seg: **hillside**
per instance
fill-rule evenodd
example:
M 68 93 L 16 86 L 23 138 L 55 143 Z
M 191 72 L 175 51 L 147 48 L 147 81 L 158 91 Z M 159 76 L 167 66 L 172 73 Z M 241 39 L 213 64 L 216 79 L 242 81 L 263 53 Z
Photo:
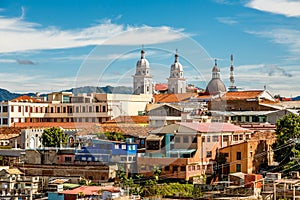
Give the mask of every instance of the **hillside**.
M 94 92 L 99 93 L 111 93 L 128 94 L 132 94 L 132 88 L 130 87 L 120 86 L 114 87 L 110 86 L 100 87 L 88 86 L 83 87 L 74 88 L 67 90 L 63 90 L 66 91 L 71 92 L 75 94 L 76 95 L 80 93 L 90 93 Z M 35 96 L 35 94 L 33 93 L 13 93 L 5 89 L 0 88 L 0 101 L 6 101 L 11 100 L 20 96 L 26 95 L 29 96 Z M 44 95 L 46 94 L 42 94 L 42 96 Z

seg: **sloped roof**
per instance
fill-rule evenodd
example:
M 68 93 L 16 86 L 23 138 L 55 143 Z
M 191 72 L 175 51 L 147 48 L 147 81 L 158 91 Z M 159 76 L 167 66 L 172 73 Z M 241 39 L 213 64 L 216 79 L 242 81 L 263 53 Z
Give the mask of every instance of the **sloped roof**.
M 107 123 L 135 123 L 139 124 L 144 123 L 149 123 L 149 117 L 147 116 L 119 116 L 115 118 L 106 122 Z
M 22 172 L 17 168 L 11 168 L 9 169 L 5 169 L 5 171 L 9 174 L 16 175 L 20 174 L 21 175 L 24 173 Z
M 109 124 L 99 124 L 96 126 L 91 127 L 82 129 L 82 130 L 76 133 L 76 135 L 85 135 L 93 133 L 110 132 L 117 132 L 121 133 L 125 135 L 130 135 L 139 137 L 140 136 L 144 137 L 147 136 L 149 131 L 155 129 L 153 128 L 149 128 L 148 126 L 144 127 L 139 126 L 141 125 L 135 124 L 123 124 L 111 123 Z
M 23 95 L 25 96 L 20 96 L 16 98 L 11 100 L 11 102 L 29 102 L 38 103 L 43 102 L 39 99 L 33 98 L 29 96 L 27 96 Z
M 180 111 L 182 110 L 181 106 L 177 105 L 167 104 L 169 103 L 164 103 L 162 104 L 149 104 L 149 106 L 147 106 L 147 111 L 150 111 L 161 107 L 166 106 L 173 108 Z
M 155 134 L 159 133 L 164 134 L 168 134 L 180 132 L 194 132 L 196 131 L 192 129 L 184 126 L 182 126 L 179 124 L 171 124 L 169 125 L 168 125 L 155 129 L 151 131 L 150 132 L 150 133 Z
M 190 99 L 190 97 L 197 95 L 194 93 L 181 93 L 179 94 L 155 94 L 153 95 L 154 101 L 154 102 L 159 103 L 175 103 L 183 101 L 186 101 Z
M 238 126 L 228 123 L 197 123 L 187 122 L 183 122 L 178 124 L 195 130 L 201 133 L 205 133 L 222 132 L 252 132 L 251 130 Z
M 236 100 L 247 99 L 251 99 L 258 98 L 260 94 L 261 94 L 265 91 L 263 90 L 249 90 L 247 91 L 236 91 L 230 92 L 230 91 L 224 94 L 221 98 L 227 100 Z
M 120 192 L 120 189 L 116 187 L 110 186 L 82 186 L 77 188 L 69 190 L 67 190 L 59 193 L 66 194 L 71 194 L 76 195 L 81 192 L 83 192 L 86 196 L 99 195 L 101 195 L 97 192 L 102 191 L 108 191 L 113 193 Z
M 21 133 L 21 128 L 11 127 L 4 127 L 0 128 L 0 139 L 9 139 L 19 136 Z
M 155 84 L 154 90 L 161 91 L 169 90 L 168 89 L 168 84 L 167 83 L 164 83 L 160 84 Z
M 46 128 L 57 127 L 61 127 L 65 129 L 75 129 L 82 128 L 91 127 L 96 125 L 96 123 L 92 123 L 84 122 L 86 123 L 78 122 L 33 122 L 23 122 L 19 123 L 14 123 L 14 126 L 20 128 Z

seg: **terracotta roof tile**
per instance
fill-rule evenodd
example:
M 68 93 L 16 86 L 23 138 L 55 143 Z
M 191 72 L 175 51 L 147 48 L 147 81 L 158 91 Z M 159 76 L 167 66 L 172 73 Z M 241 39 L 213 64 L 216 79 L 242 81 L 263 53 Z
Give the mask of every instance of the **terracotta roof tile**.
M 141 123 L 148 124 L 149 122 L 149 117 L 147 116 L 120 116 L 118 117 L 117 117 L 113 119 L 106 122 L 107 123 L 122 123 L 139 124 L 143 124 Z
M 4 127 L 0 128 L 0 139 L 7 139 L 5 140 L 9 139 L 19 136 L 21 133 L 21 128 L 9 127 Z
M 33 98 L 29 96 L 20 96 L 16 98 L 11 100 L 11 102 L 32 102 L 36 103 L 43 102 L 41 100 Z
M 125 135 L 130 135 L 139 137 L 140 136 L 144 137 L 148 135 L 148 132 L 154 129 L 155 128 L 149 128 L 148 126 L 144 127 L 141 126 L 136 124 L 123 124 L 111 123 L 109 124 L 99 124 L 98 126 L 94 126 L 89 128 L 85 128 L 75 134 L 78 135 L 85 135 L 93 133 L 110 132 L 119 132 Z
M 92 123 L 72 122 L 33 122 L 35 123 L 29 122 L 23 122 L 19 123 L 15 123 L 14 125 L 15 127 L 24 128 L 44 128 L 57 127 L 61 127 L 67 129 L 73 129 L 80 128 L 91 127 L 95 125 L 96 125 L 96 123 Z
M 222 95 L 222 99 L 229 100 L 234 100 L 249 99 L 253 99 L 258 97 L 263 91 L 264 90 L 251 90 L 249 91 L 241 91 L 227 92 L 223 97 Z
M 168 84 L 166 83 L 162 83 L 164 84 L 155 84 L 154 90 L 155 89 L 157 91 L 161 91 L 168 90 Z
M 184 101 L 186 101 L 190 99 L 190 97 L 197 95 L 194 93 L 183 93 L 179 94 L 155 94 L 153 95 L 155 103 L 174 103 Z

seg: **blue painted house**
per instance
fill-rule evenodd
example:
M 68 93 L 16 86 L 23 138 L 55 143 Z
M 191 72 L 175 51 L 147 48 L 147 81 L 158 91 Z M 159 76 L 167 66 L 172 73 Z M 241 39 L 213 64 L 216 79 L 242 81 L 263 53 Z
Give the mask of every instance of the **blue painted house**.
M 92 139 L 90 146 L 85 146 L 75 152 L 75 161 L 94 162 L 100 162 L 107 165 L 114 164 L 118 164 L 120 165 L 129 172 L 134 172 L 136 169 L 137 152 L 138 144 L 134 143 L 131 138 L 127 138 L 125 142 L 105 140 L 99 139 Z

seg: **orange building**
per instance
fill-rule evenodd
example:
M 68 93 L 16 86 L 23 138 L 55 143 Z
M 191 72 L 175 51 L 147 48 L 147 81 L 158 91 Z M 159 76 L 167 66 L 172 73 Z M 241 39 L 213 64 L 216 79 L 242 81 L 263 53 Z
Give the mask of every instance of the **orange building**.
M 273 163 L 273 157 L 272 144 L 274 143 L 275 139 L 273 136 L 266 139 L 259 139 L 251 138 L 251 140 L 247 140 L 242 143 L 232 145 L 219 149 L 219 153 L 225 154 L 226 160 L 226 164 L 222 165 L 223 171 L 222 169 L 223 174 L 227 174 L 231 173 L 242 172 L 247 174 L 258 173 L 261 168 L 270 164 Z

